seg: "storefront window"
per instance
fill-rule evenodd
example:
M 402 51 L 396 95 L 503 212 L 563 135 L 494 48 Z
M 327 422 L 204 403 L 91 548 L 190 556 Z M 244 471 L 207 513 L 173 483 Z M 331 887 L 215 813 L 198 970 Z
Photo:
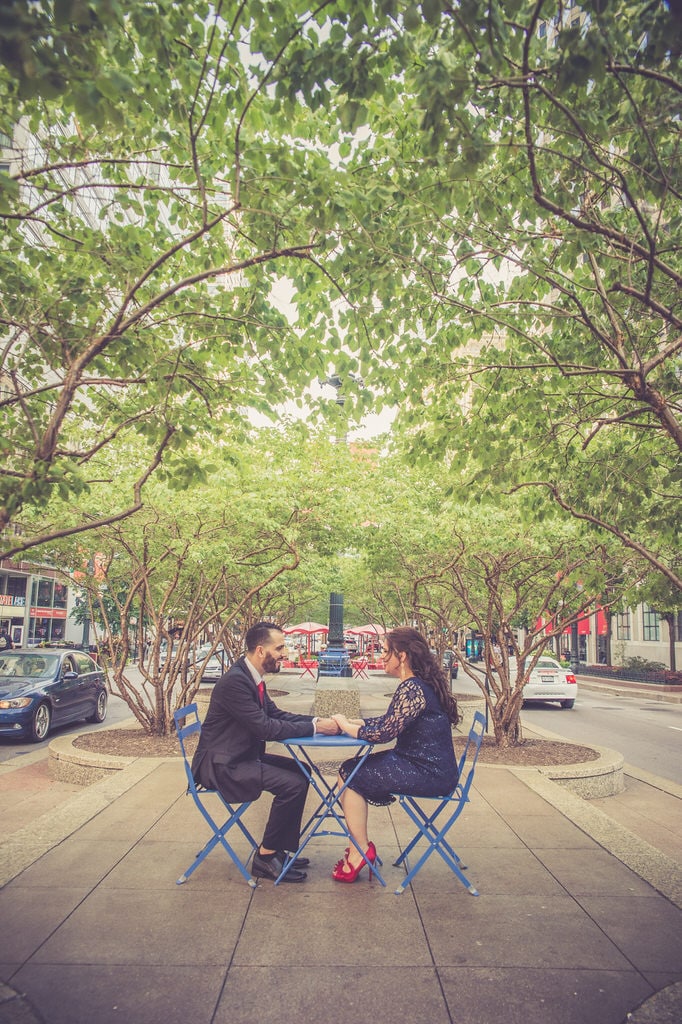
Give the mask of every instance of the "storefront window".
M 66 586 L 50 578 L 44 577 L 33 580 L 31 604 L 31 613 L 29 621 L 28 644 L 32 645 L 45 644 L 63 640 L 65 636 L 66 612 L 68 591 Z
M 64 633 L 65 623 L 63 619 L 56 619 L 45 617 L 31 617 L 29 621 L 29 632 L 28 641 L 29 645 L 34 645 L 43 644 L 60 641 L 64 640 Z
M 13 604 L 19 606 L 25 604 L 26 593 L 27 589 L 27 577 L 7 576 L 2 591 L 5 594 L 9 595 L 13 598 L 23 598 L 24 602 L 12 601 Z
M 53 599 L 53 580 L 46 578 L 40 578 L 33 581 L 32 596 L 31 605 L 47 608 L 51 608 Z

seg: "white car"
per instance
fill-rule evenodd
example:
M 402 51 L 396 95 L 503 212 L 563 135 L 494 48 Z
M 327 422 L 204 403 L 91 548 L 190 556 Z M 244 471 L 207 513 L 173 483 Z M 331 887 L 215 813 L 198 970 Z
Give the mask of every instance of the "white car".
M 210 684 L 217 682 L 232 664 L 232 658 L 222 645 L 218 646 L 212 656 L 206 660 L 213 644 L 207 643 L 198 648 L 193 667 L 196 671 L 203 665 L 201 679 L 201 683 Z
M 542 655 L 531 673 L 529 679 L 523 690 L 523 703 L 534 701 L 558 701 L 563 709 L 570 709 L 574 707 L 575 700 L 577 693 L 577 683 L 576 676 L 564 669 L 555 659 Z

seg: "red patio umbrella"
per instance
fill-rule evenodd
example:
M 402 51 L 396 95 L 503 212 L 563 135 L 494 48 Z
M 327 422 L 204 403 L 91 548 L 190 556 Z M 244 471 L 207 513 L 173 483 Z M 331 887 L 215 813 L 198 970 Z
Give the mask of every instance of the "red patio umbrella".
M 305 635 L 307 638 L 307 650 L 310 654 L 310 637 L 316 634 L 325 634 L 329 632 L 329 628 L 325 625 L 309 621 L 292 626 L 284 627 L 283 632 L 288 635 Z
M 312 635 L 318 633 L 328 633 L 329 629 L 326 625 L 308 621 L 292 626 L 284 627 L 283 632 L 286 634 L 299 634 Z
M 363 626 L 346 630 L 347 633 L 360 636 L 367 636 L 371 637 L 370 644 L 370 650 L 373 656 L 375 643 L 375 638 L 385 635 L 386 631 L 382 625 L 375 623 L 370 623 Z

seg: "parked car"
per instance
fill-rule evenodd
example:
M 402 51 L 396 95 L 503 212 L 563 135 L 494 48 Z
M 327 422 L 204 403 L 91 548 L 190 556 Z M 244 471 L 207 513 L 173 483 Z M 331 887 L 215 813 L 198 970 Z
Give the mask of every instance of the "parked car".
M 180 646 L 178 641 L 174 641 L 169 645 L 166 640 L 162 640 L 159 647 L 159 668 L 163 667 L 169 657 L 172 661 L 178 658 Z
M 198 670 L 204 661 L 201 677 L 201 683 L 210 684 L 216 683 L 232 664 L 232 657 L 222 645 L 217 647 L 214 653 L 205 661 L 212 648 L 212 644 L 208 643 L 197 649 L 195 659 L 192 668 Z
M 107 716 L 108 698 L 104 673 L 88 655 L 78 651 L 65 649 L 33 648 L 7 651 L 0 654 L 0 736 L 24 736 L 35 742 L 44 741 L 52 727 L 83 719 L 94 722 L 103 722 Z
M 450 679 L 457 679 L 459 664 L 458 658 L 454 651 L 450 650 L 445 650 L 443 657 L 443 668 L 447 674 L 449 672 Z
M 546 656 L 541 656 L 531 674 L 528 681 L 523 690 L 523 703 L 539 701 L 558 701 L 563 709 L 570 709 L 574 707 L 575 700 L 577 693 L 577 682 L 576 677 L 565 669 L 553 658 Z

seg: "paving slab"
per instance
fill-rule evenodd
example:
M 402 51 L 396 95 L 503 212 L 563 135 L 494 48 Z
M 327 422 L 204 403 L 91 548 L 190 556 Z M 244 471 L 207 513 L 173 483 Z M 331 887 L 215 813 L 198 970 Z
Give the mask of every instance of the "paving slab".
M 30 962 L 43 964 L 124 965 L 220 965 L 231 959 L 243 926 L 250 899 L 248 887 L 230 887 L 217 894 L 190 890 L 183 886 L 172 890 L 159 888 L 145 892 L 135 889 L 115 889 L 98 887 L 77 905 L 68 916 L 32 953 Z
M 664 970 L 672 976 L 682 976 L 682 912 L 656 893 L 645 896 L 636 895 L 628 896 L 580 896 L 577 901 L 593 922 L 607 934 L 629 960 L 643 972 Z
M 631 967 L 626 957 L 603 929 L 598 926 L 570 895 L 550 896 L 482 895 L 476 898 L 458 899 L 456 914 L 442 914 L 442 897 L 428 893 L 417 897 L 421 918 L 427 921 L 429 943 L 435 963 L 439 966 L 467 966 L 549 968 L 561 962 L 562 966 L 590 970 L 599 965 L 600 969 L 622 971 Z
M 651 989 L 645 980 L 627 971 L 577 970 L 558 966 L 554 968 L 525 967 L 521 968 L 488 967 L 482 968 L 440 968 L 439 977 L 454 1022 L 470 1024 L 591 1024 L 604 1024 L 608 1022 L 623 1022 L 630 1007 L 650 997 Z
M 658 789 L 650 781 L 644 781 L 643 773 L 638 773 L 639 777 L 635 777 L 633 768 L 626 765 L 624 776 L 624 792 L 615 798 L 591 799 L 588 804 L 602 811 L 629 831 L 672 859 L 682 864 L 682 801 L 679 795 Z M 655 792 L 655 802 L 652 803 L 652 792 Z
M 233 967 L 219 1003 L 214 1024 L 275 1024 L 282 1024 L 284 1006 L 287 1019 L 304 1022 L 319 1021 L 328 1024 L 346 1024 L 350 1021 L 366 1021 L 372 1024 L 395 1024 L 400 1021 L 416 1024 L 449 1024 L 458 1019 L 450 1014 L 435 968 L 412 965 L 408 971 L 402 966 L 385 964 L 380 966 L 347 966 L 315 965 L 312 969 L 305 965 L 281 967 Z
M 37 964 L 33 963 L 21 969 L 13 980 L 14 987 L 30 992 L 30 1006 L 36 1013 L 26 1024 L 152 1024 L 188 1024 L 201 1021 L 211 1021 L 214 1009 L 219 1001 L 225 978 L 225 966 L 188 965 L 101 965 Z M 1 1024 L 25 1024 L 21 1019 L 8 1018 L 4 1021 L 0 1013 Z

